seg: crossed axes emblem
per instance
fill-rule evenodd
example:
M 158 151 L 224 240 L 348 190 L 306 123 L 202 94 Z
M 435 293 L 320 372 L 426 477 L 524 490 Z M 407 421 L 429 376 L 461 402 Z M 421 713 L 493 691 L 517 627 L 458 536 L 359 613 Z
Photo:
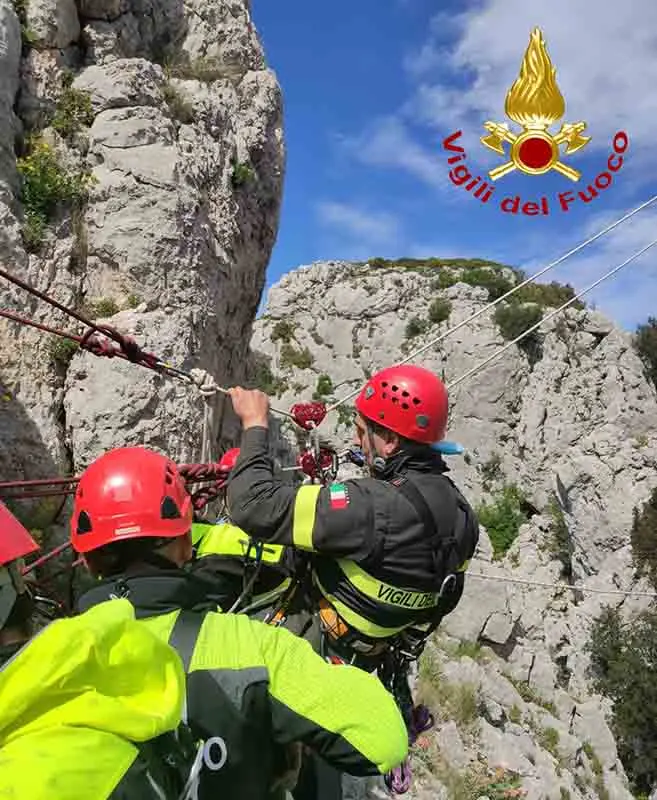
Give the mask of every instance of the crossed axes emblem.
M 507 123 L 485 122 L 484 127 L 489 131 L 489 135 L 481 138 L 481 142 L 490 149 L 501 155 L 506 155 L 503 145 L 503 141 L 512 145 L 511 160 L 489 171 L 489 177 L 494 181 L 517 169 L 524 171 L 521 161 L 515 151 L 519 147 L 513 147 L 531 138 L 539 138 L 553 145 L 554 158 L 546 169 L 553 169 L 573 181 L 577 181 L 581 175 L 579 171 L 558 160 L 558 148 L 561 143 L 567 143 L 565 154 L 572 154 L 583 147 L 590 141 L 590 137 L 581 136 L 587 124 L 583 122 L 573 123 L 564 123 L 558 133 L 553 136 L 543 129 L 535 130 L 527 129 L 521 134 L 517 135 L 510 131 Z

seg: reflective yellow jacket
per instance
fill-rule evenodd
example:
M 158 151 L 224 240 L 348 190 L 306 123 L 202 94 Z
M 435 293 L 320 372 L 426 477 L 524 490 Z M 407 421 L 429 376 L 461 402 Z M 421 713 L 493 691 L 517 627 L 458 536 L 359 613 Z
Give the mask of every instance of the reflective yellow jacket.
M 0 669 L 0 797 L 21 800 L 108 800 L 138 761 L 139 749 L 134 743 L 144 743 L 178 727 L 185 695 L 185 679 L 182 664 L 174 650 L 134 619 L 134 611 L 128 600 L 118 600 L 98 605 L 79 617 L 59 620 L 50 624 Z M 156 796 L 151 789 L 150 794 L 136 793 L 136 797 Z M 141 782 L 150 780 L 142 768 Z

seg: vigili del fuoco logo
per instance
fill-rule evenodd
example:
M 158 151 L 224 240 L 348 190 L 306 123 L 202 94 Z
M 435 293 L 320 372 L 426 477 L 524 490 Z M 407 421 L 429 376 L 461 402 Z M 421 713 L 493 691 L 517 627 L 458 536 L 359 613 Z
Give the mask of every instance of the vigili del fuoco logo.
M 582 174 L 568 162 L 568 157 L 582 151 L 592 138 L 583 134 L 586 128 L 586 122 L 563 122 L 558 133 L 550 133 L 549 128 L 565 116 L 565 102 L 556 82 L 556 71 L 547 52 L 542 32 L 537 27 L 531 34 L 518 77 L 506 95 L 505 104 L 505 115 L 522 129 L 519 133 L 512 132 L 508 123 L 487 122 L 483 125 L 489 134 L 480 138 L 482 144 L 506 160 L 488 172 L 488 181 L 468 170 L 465 150 L 457 143 L 463 132 L 459 129 L 443 140 L 443 149 L 452 154 L 447 160 L 450 167 L 449 179 L 484 204 L 489 202 L 495 191 L 494 183 L 515 170 L 537 177 L 553 170 L 572 182 L 579 182 Z M 623 165 L 623 155 L 629 147 L 629 136 L 623 131 L 618 131 L 614 136 L 605 169 L 598 174 L 594 180 L 576 191 L 566 190 L 558 193 L 552 201 L 545 195 L 528 202 L 519 195 L 508 195 L 500 200 L 500 209 L 506 213 L 531 215 L 548 215 L 553 207 L 566 212 L 574 202 L 589 204 L 612 184 L 613 176 Z

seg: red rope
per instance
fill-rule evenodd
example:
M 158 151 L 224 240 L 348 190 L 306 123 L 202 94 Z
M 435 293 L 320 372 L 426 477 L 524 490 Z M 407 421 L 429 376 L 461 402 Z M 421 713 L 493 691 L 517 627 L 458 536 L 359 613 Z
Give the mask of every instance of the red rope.
M 165 370 L 187 377 L 185 373 L 167 366 L 154 354 L 143 351 L 134 338 L 121 333 L 111 326 L 97 324 L 78 312 L 65 306 L 34 287 L 0 268 L 0 276 L 80 322 L 88 329 L 82 336 L 71 334 L 34 321 L 10 311 L 0 309 L 0 316 L 77 342 L 81 348 L 98 356 L 119 357 L 144 367 L 158 371 Z
M 64 552 L 71 546 L 70 542 L 65 542 L 37 559 L 23 569 L 23 575 L 27 574 L 45 563 L 49 560 Z

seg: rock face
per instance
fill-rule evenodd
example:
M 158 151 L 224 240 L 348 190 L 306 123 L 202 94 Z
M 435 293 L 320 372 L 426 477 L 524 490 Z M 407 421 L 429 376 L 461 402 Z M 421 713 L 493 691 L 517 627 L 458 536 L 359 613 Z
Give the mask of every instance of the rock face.
M 584 648 L 592 620 L 606 604 L 631 612 L 649 604 L 649 597 L 622 595 L 623 591 L 650 592 L 650 587 L 634 579 L 629 540 L 633 509 L 646 501 L 657 482 L 657 396 L 627 335 L 595 311 L 570 309 L 546 323 L 532 353 L 515 345 L 465 381 L 457 380 L 506 343 L 490 310 L 411 361 L 426 366 L 453 384 L 448 438 L 466 446 L 466 457 L 448 458 L 453 476 L 474 504 L 499 500 L 505 485 L 516 485 L 523 492 L 526 523 L 504 557 L 496 560 L 485 528 L 460 607 L 442 624 L 445 638 L 487 646 L 486 664 L 440 655 L 444 680 L 474 687 L 484 717 L 477 729 L 468 728 L 462 748 L 447 719 L 430 742 L 450 769 L 468 770 L 480 760 L 518 772 L 530 798 L 598 797 L 602 780 L 611 798 L 631 798 L 606 719 L 606 705 L 590 695 L 586 676 L 587 658 Z M 373 371 L 399 361 L 474 314 L 489 302 L 486 289 L 458 281 L 462 268 L 441 267 L 452 279 L 440 281 L 437 269 L 400 270 L 333 262 L 304 267 L 287 275 L 270 291 L 264 315 L 255 323 L 252 348 L 271 360 L 270 386 L 280 391 L 274 405 L 284 409 L 315 394 L 331 402 L 359 388 Z M 330 413 L 321 431 L 340 448 L 350 442 L 349 414 Z M 451 305 L 447 320 L 431 324 L 431 305 L 437 298 Z M 466 797 L 438 785 L 434 777 L 426 797 Z M 558 757 L 545 748 L 545 728 L 558 731 Z M 563 588 L 566 573 L 574 585 L 612 592 L 607 594 Z M 407 339 L 408 323 L 415 317 L 417 335 Z M 423 781 L 416 783 L 414 798 L 424 797 Z M 593 751 L 599 776 L 590 766 Z
M 63 304 L 134 336 L 144 349 L 185 370 L 198 366 L 209 371 L 221 386 L 242 382 L 251 327 L 264 283 L 264 272 L 277 231 L 284 165 L 281 94 L 274 74 L 266 67 L 263 52 L 252 23 L 247 0 L 191 0 L 187 3 L 91 0 L 28 0 L 20 22 L 9 0 L 0 0 L 0 231 L 0 261 L 13 273 Z M 0 419 L 0 473 L 4 479 L 45 477 L 78 471 L 108 447 L 141 443 L 162 449 L 180 461 L 199 460 L 203 425 L 203 404 L 198 389 L 120 360 L 56 350 L 53 337 L 0 319 L 0 378 L 5 398 Z M 87 202 L 77 208 L 61 203 L 37 246 L 27 253 L 20 233 L 30 209 L 22 206 L 14 140 L 18 147 L 27 128 L 50 146 L 69 173 L 85 171 L 92 176 Z M 1 304 L 42 323 L 81 333 L 79 324 L 1 280 Z M 229 429 L 219 400 L 208 439 L 215 451 Z

